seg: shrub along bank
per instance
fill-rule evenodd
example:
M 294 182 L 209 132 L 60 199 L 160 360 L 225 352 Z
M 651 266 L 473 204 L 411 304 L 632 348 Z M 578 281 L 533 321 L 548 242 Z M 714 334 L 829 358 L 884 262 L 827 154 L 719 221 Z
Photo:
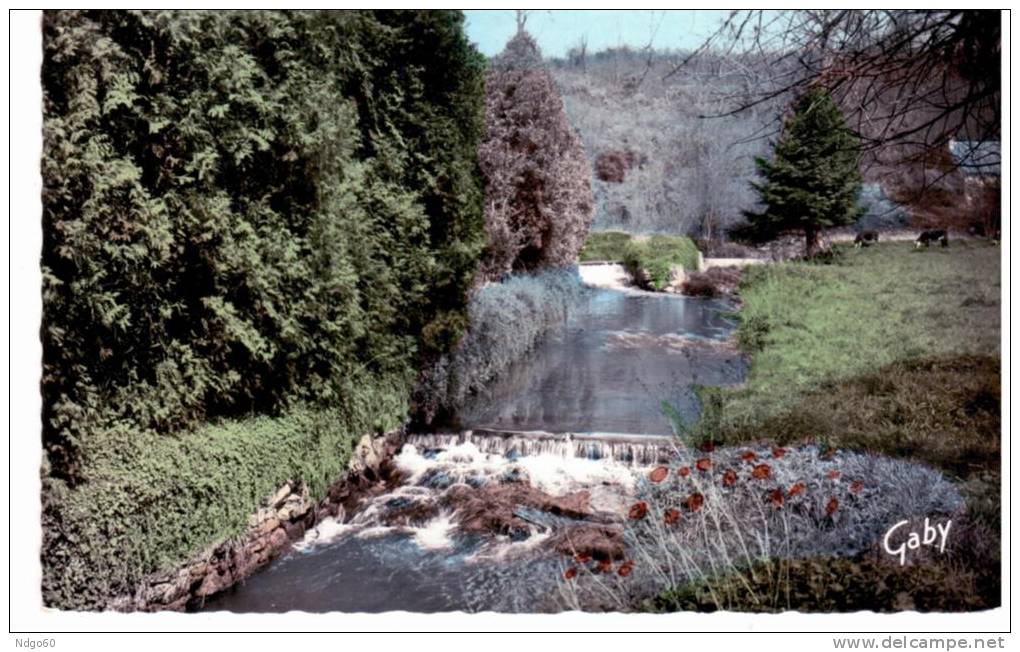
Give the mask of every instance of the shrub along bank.
M 261 499 L 288 479 L 320 491 L 345 468 L 354 438 L 401 424 L 418 370 L 455 343 L 467 323 L 466 298 L 484 242 L 481 180 L 476 154 L 483 127 L 483 59 L 466 41 L 460 11 L 333 12 L 55 11 L 44 14 L 43 287 L 44 600 L 53 607 L 95 608 L 143 575 L 181 562 L 215 540 L 237 532 Z
M 623 263 L 633 275 L 647 277 L 647 283 L 657 290 L 662 290 L 669 284 L 674 266 L 689 271 L 698 270 L 698 248 L 690 237 L 658 235 L 648 236 L 633 236 L 626 233 L 614 231 L 604 231 L 590 234 L 580 255 L 581 261 L 617 261 Z
M 426 372 L 416 392 L 415 403 L 416 417 L 427 423 L 449 416 L 473 393 L 479 391 L 505 371 L 514 362 L 529 353 L 545 334 L 566 320 L 570 307 L 584 296 L 584 289 L 577 274 L 569 270 L 548 270 L 539 273 L 514 276 L 501 283 L 489 284 L 474 292 L 469 305 L 470 326 L 467 334 L 454 350 Z

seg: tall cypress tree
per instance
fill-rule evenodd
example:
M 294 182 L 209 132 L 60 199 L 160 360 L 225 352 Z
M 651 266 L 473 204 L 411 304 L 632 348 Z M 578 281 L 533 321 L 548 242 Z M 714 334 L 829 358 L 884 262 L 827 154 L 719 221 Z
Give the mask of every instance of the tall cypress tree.
M 482 262 L 482 274 L 489 279 L 497 279 L 508 272 L 567 266 L 576 261 L 594 216 L 590 168 L 580 141 L 571 126 L 552 77 L 544 65 L 537 43 L 527 32 L 520 28 L 501 54 L 494 59 L 486 78 L 485 134 L 479 148 L 479 163 L 485 179 L 485 218 L 488 243 Z
M 763 182 L 753 183 L 765 208 L 762 212 L 745 212 L 754 233 L 762 237 L 772 237 L 783 231 L 800 230 L 804 233 L 808 258 L 820 251 L 820 235 L 823 228 L 851 224 L 862 214 L 857 202 L 862 182 L 859 166 L 860 140 L 848 127 L 836 103 L 824 89 L 818 88 L 806 93 L 794 103 L 792 115 L 785 124 L 771 161 L 761 158 L 755 160 Z

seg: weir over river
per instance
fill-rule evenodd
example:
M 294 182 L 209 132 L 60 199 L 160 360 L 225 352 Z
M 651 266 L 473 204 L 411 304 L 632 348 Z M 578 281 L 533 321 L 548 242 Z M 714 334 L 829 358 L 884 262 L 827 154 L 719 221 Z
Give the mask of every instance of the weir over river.
M 301 610 L 346 612 L 479 610 L 548 611 L 559 608 L 553 597 L 564 556 L 553 549 L 566 531 L 619 515 L 641 469 L 671 454 L 673 429 L 662 402 L 690 420 L 698 413 L 690 385 L 729 385 L 742 381 L 745 363 L 727 340 L 735 325 L 726 315 L 734 306 L 721 301 L 593 287 L 571 311 L 565 323 L 462 409 L 457 428 L 444 433 L 412 434 L 394 462 L 406 479 L 399 488 L 371 498 L 353 514 L 320 524 L 291 552 L 239 586 L 207 603 L 206 609 L 248 612 Z M 583 496 L 593 516 L 573 519 L 555 515 L 563 510 L 536 508 L 535 492 L 550 496 Z M 500 531 L 486 532 L 466 515 L 506 511 L 510 518 Z M 607 265 L 604 269 L 583 269 L 582 276 L 588 285 L 602 285 L 620 271 Z

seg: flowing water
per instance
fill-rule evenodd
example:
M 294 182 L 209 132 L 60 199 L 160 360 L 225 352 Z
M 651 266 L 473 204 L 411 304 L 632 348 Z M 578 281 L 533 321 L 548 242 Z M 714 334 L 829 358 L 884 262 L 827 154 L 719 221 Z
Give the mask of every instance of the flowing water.
M 661 404 L 664 399 L 689 417 L 697 412 L 688 388 L 690 384 L 725 385 L 741 381 L 745 365 L 737 352 L 725 340 L 734 327 L 725 314 L 734 307 L 722 301 L 682 298 L 669 295 L 594 289 L 580 307 L 571 312 L 563 329 L 548 336 L 526 360 L 514 365 L 483 394 L 471 398 L 460 416 L 463 428 L 498 430 L 566 432 L 602 432 L 667 435 L 672 433 L 670 422 L 663 413 Z
M 698 411 L 689 390 L 690 384 L 725 385 L 741 381 L 744 362 L 726 341 L 734 326 L 725 314 L 733 307 L 723 302 L 593 287 L 559 330 L 549 335 L 532 354 L 512 367 L 483 394 L 472 398 L 459 416 L 459 430 L 410 436 L 394 462 L 404 479 L 397 489 L 368 498 L 355 513 L 322 522 L 286 555 L 237 587 L 205 604 L 205 609 L 244 612 L 311 611 L 379 612 L 384 611 L 551 611 L 560 607 L 554 597 L 568 551 L 585 536 L 596 545 L 612 546 L 639 474 L 672 454 L 671 424 L 661 410 L 664 399 L 689 419 Z

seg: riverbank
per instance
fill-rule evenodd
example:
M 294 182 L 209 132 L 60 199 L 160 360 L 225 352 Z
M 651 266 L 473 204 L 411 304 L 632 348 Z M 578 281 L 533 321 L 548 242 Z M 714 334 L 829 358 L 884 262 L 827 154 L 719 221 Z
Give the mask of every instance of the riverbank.
M 736 337 L 752 361 L 746 383 L 739 388 L 701 390 L 705 408 L 698 435 L 728 444 L 756 442 L 793 446 L 810 440 L 825 449 L 860 450 L 921 462 L 954 477 L 967 503 L 952 554 L 921 573 L 895 576 L 897 587 L 926 592 L 929 608 L 989 608 L 999 605 L 1000 451 L 1001 412 L 1000 353 L 1001 249 L 990 243 L 975 240 L 953 244 L 947 249 L 915 250 L 911 243 L 890 242 L 859 250 L 841 245 L 831 264 L 793 262 L 746 269 L 739 292 L 743 305 Z M 888 573 L 866 560 L 828 560 L 811 567 L 798 566 L 788 585 L 825 587 L 831 573 L 847 574 L 848 563 L 860 577 L 854 583 L 881 582 Z M 684 587 L 657 603 L 656 609 L 698 608 L 697 594 L 714 588 L 708 584 Z M 750 592 L 728 608 L 755 609 Z M 791 608 L 825 609 L 825 601 Z M 865 602 L 850 600 L 849 607 L 864 608 Z
M 138 594 L 164 574 L 198 566 L 197 579 L 205 579 L 201 566 L 222 546 L 246 537 L 259 509 L 284 486 L 299 487 L 313 505 L 326 498 L 336 483 L 347 478 L 364 434 L 390 432 L 399 429 L 406 415 L 406 387 L 379 377 L 371 389 L 373 401 L 350 405 L 346 411 L 296 407 L 287 414 L 221 421 L 173 436 L 116 425 L 93 434 L 100 445 L 85 466 L 87 481 L 75 485 L 44 475 L 42 514 L 42 591 L 45 606 L 68 610 L 146 609 L 147 598 Z
M 150 574 L 138 581 L 133 590 L 115 597 L 106 604 L 108 608 L 119 611 L 175 611 L 196 610 L 261 570 L 303 540 L 307 532 L 328 519 L 343 519 L 366 495 L 379 492 L 389 479 L 392 457 L 402 444 L 403 434 L 400 430 L 381 435 L 363 437 L 354 450 L 345 475 L 327 489 L 324 496 L 317 500 L 302 481 L 287 481 L 250 516 L 243 533 L 211 545 L 179 567 Z
M 616 231 L 590 233 L 580 254 L 581 263 L 618 261 L 625 267 L 636 285 L 651 290 L 662 291 L 671 286 L 679 287 L 685 273 L 700 270 L 702 257 L 693 240 L 686 236 L 657 235 L 645 236 Z
M 912 456 L 960 475 L 996 468 L 999 449 L 1000 248 L 981 242 L 962 243 L 945 250 L 915 250 L 910 244 L 892 243 L 855 251 L 845 251 L 836 264 L 789 263 L 746 270 L 740 293 L 743 304 L 737 336 L 742 349 L 754 359 L 744 388 L 722 392 L 723 406 L 715 433 L 727 442 L 763 438 L 783 444 L 805 437 L 828 438 L 833 445 L 871 449 L 899 456 Z

